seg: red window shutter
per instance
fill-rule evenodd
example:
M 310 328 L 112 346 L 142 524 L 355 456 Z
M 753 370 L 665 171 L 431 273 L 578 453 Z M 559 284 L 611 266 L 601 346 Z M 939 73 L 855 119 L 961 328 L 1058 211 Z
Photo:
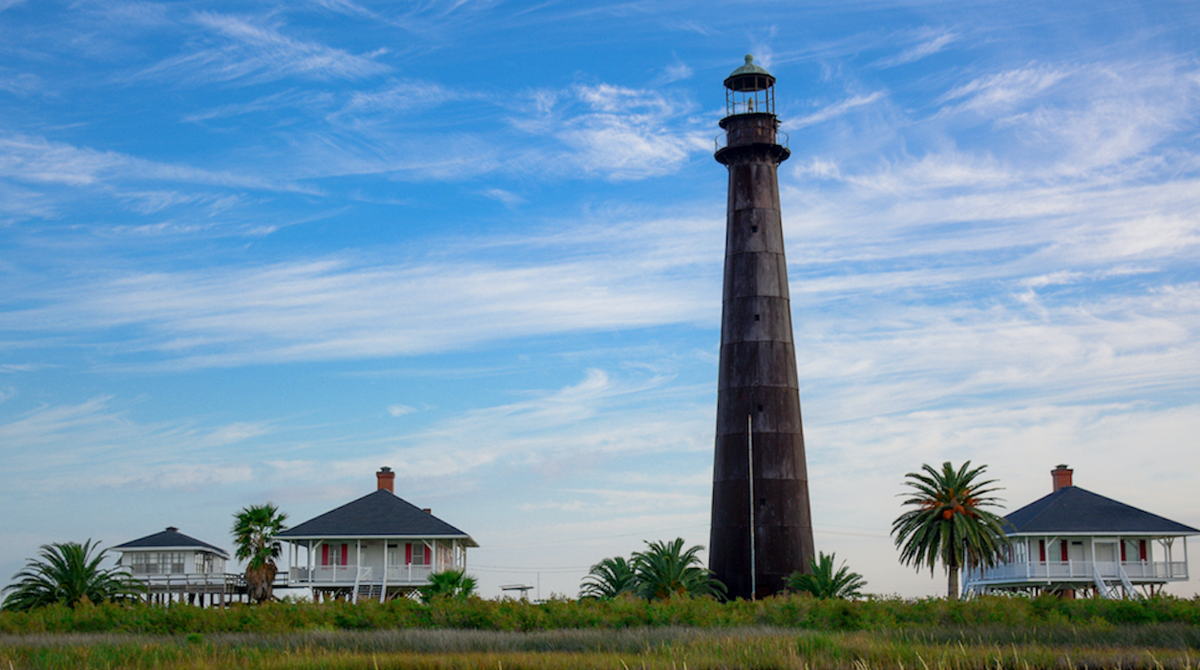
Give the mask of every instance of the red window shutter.
M 348 544 L 341 544 L 341 565 L 348 565 Z
M 425 565 L 432 565 L 432 552 L 430 547 L 427 544 L 424 548 L 425 561 Z
M 1046 560 L 1046 551 L 1045 540 L 1039 540 L 1039 552 L 1040 556 L 1039 560 L 1044 563 Z
M 1064 540 L 1060 541 L 1061 553 L 1061 562 L 1069 562 L 1069 551 L 1068 542 Z
M 1126 562 L 1126 543 L 1123 539 L 1120 543 L 1120 562 Z
M 411 564 L 412 562 L 412 543 L 405 543 L 405 561 L 406 565 Z
M 1145 540 L 1139 540 L 1139 556 L 1141 561 L 1147 561 L 1147 544 Z
M 329 545 L 325 544 L 326 545 L 322 545 L 322 556 L 321 563 L 324 567 L 329 565 Z

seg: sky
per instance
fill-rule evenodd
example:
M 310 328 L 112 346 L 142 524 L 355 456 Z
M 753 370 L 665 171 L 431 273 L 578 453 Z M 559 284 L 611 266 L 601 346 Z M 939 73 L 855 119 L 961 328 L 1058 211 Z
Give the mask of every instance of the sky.
M 74 2 L 0 0 L 0 506 L 0 583 L 46 542 L 97 540 L 110 547 L 169 527 L 230 549 L 233 513 L 272 500 L 297 523 L 373 491 L 379 466 L 396 470 L 396 493 L 470 534 L 480 545 L 467 558 L 486 598 L 508 584 L 531 584 L 534 596 L 575 595 L 590 565 L 664 539 L 708 543 L 727 172 L 711 157 L 725 107 L 722 81 L 750 53 L 776 77 L 777 111 L 792 154 L 779 173 L 816 545 L 865 577 L 868 592 L 917 598 L 945 592 L 944 575 L 902 566 L 889 534 L 908 472 L 945 461 L 985 464 L 1008 512 L 1050 493 L 1052 467 L 1070 464 L 1078 486 L 1200 528 L 1200 262 L 1200 6 L 1194 2 L 756 1 L 506 2 L 502 1 Z M 1198 591 L 1200 559 L 1191 558 L 1192 580 L 1167 589 L 1189 597 Z

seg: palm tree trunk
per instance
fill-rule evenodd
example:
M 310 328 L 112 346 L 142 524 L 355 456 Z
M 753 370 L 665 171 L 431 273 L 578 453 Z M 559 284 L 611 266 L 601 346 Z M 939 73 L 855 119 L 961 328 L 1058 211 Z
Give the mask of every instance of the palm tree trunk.
M 955 601 L 959 599 L 958 582 L 959 569 L 957 565 L 950 565 L 948 568 L 948 600 Z

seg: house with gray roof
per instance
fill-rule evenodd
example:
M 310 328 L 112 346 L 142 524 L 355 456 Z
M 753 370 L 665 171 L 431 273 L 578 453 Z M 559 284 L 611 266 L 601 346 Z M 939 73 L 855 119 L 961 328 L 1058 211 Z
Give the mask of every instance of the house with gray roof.
M 998 591 L 1057 594 L 1073 598 L 1076 593 L 1110 598 L 1152 595 L 1166 583 L 1189 580 L 1186 537 L 1200 534 L 1199 530 L 1072 485 L 1073 470 L 1061 464 L 1052 473 L 1054 487 L 1052 493 L 1007 515 L 1007 534 L 1012 540 L 1011 552 L 1004 562 L 994 568 L 974 569 L 964 572 L 964 593 Z
M 396 496 L 393 492 L 395 473 L 385 466 L 377 473 L 377 488 L 374 492 L 284 531 L 277 537 L 289 544 L 288 587 L 312 588 L 314 601 L 334 597 L 356 600 L 366 597 L 384 600 L 410 594 L 427 582 L 431 574 L 448 570 L 466 570 L 466 549 L 479 546 L 467 533 L 434 516 L 429 509 L 422 509 Z
M 168 603 L 177 599 L 195 603 L 198 597 L 202 606 L 206 595 L 212 604 L 223 603 L 245 589 L 240 583 L 240 575 L 226 574 L 226 564 L 230 557 L 224 549 L 179 532 L 177 527 L 171 526 L 162 531 L 112 547 L 113 551 L 120 552 L 118 564 L 144 585 L 144 592 L 148 600 Z

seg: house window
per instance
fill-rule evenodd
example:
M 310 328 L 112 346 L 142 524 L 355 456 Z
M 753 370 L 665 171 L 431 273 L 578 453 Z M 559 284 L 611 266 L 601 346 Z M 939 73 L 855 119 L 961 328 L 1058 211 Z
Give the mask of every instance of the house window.
M 143 553 L 135 553 L 129 555 L 129 564 L 131 568 L 131 572 L 135 574 L 148 574 L 149 570 L 148 567 L 149 563 L 147 554 Z
M 423 543 L 406 543 L 406 563 L 421 566 L 432 564 L 431 548 Z
M 186 574 L 185 561 L 185 552 L 163 552 L 161 555 L 161 566 L 164 573 L 175 574 Z
M 322 553 L 321 566 L 344 566 L 348 564 L 348 544 L 326 544 L 322 545 Z

